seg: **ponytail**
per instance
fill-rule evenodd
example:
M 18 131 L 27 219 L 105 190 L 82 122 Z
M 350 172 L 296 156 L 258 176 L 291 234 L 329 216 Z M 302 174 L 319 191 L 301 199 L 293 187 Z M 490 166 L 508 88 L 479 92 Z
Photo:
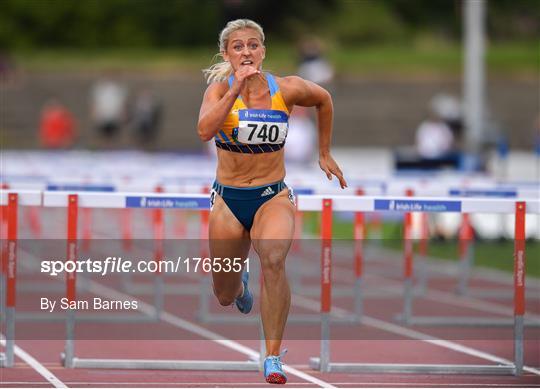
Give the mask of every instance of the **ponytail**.
M 232 67 L 229 62 L 225 61 L 215 63 L 208 68 L 202 70 L 203 74 L 207 80 L 207 84 L 214 82 L 219 82 L 227 80 L 227 79 L 232 72 Z M 219 52 L 214 58 L 223 56 Z

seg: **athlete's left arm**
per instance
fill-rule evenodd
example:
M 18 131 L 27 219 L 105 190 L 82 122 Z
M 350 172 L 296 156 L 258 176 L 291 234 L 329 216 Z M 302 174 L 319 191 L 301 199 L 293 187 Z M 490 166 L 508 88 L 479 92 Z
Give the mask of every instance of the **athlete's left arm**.
M 333 109 L 332 98 L 328 91 L 316 84 L 296 76 L 281 78 L 280 87 L 284 99 L 287 105 L 297 105 L 307 107 L 315 107 L 317 111 L 317 119 L 319 146 L 319 166 L 326 174 L 330 181 L 334 174 L 339 180 L 341 188 L 347 187 L 346 181 L 340 168 L 331 155 L 330 150 L 333 122 Z

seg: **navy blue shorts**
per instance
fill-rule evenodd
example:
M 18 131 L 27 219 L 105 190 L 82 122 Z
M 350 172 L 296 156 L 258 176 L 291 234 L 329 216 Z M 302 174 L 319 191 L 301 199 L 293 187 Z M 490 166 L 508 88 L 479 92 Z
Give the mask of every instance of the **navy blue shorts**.
M 287 187 L 289 192 L 289 198 L 294 205 L 294 197 L 292 189 L 288 188 L 286 184 L 282 181 L 275 183 L 254 187 L 241 188 L 222 185 L 215 181 L 212 188 L 210 199 L 211 209 L 214 205 L 216 193 L 220 195 L 226 204 L 247 231 L 250 231 L 253 224 L 254 218 L 257 211 L 263 204 L 271 199 Z

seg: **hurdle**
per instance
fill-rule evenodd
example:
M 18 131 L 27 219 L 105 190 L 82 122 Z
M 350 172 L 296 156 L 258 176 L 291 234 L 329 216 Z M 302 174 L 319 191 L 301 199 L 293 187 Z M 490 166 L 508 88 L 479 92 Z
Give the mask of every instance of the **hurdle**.
M 405 286 L 403 297 L 404 304 L 403 312 L 396 316 L 396 320 L 408 325 L 439 326 L 465 326 L 474 327 L 487 325 L 500 327 L 513 326 L 515 322 L 510 318 L 498 318 L 492 317 L 484 318 L 461 316 L 463 317 L 437 316 L 419 316 L 413 314 L 413 303 L 414 295 L 412 291 L 414 253 L 412 249 L 411 228 L 411 213 L 406 211 L 404 222 L 404 272 Z M 466 290 L 470 276 L 473 259 L 472 228 L 470 224 L 470 214 L 463 211 L 462 216 L 463 222 L 459 232 L 459 246 L 460 257 L 459 268 L 461 275 L 458 279 L 457 291 Z M 449 195 L 454 197 L 461 194 L 466 198 L 471 198 L 482 195 L 491 198 L 515 198 L 516 192 L 508 191 L 472 189 L 463 190 L 449 189 Z M 533 314 L 533 318 L 527 319 L 523 324 L 533 327 L 540 327 L 540 318 Z M 522 193 L 524 198 L 531 198 L 531 191 Z M 479 294 L 485 296 L 486 292 Z M 505 213 L 498 213 L 499 216 Z M 490 288 L 484 291 L 489 292 Z M 413 194 L 412 189 L 409 194 Z
M 93 182 L 87 178 L 64 181 L 56 179 L 51 181 L 44 178 L 42 182 L 30 183 L 25 183 L 26 186 L 30 186 L 34 189 L 46 191 L 73 192 L 115 192 L 119 191 L 130 192 L 136 190 L 150 191 L 154 188 L 162 188 L 158 178 L 136 182 L 128 180 L 107 179 Z M 129 293 L 146 294 L 153 294 L 159 296 L 164 293 L 197 294 L 197 289 L 190 285 L 163 285 L 162 277 L 156 277 L 151 285 L 140 284 L 132 281 L 129 274 L 123 274 L 121 282 L 125 291 Z M 132 244 L 132 234 L 129 225 L 131 218 L 131 208 L 121 209 L 122 213 L 121 231 L 125 249 L 130 251 Z M 82 249 L 88 249 L 91 236 L 90 224 L 92 219 L 91 208 L 81 208 L 80 215 L 83 229 Z M 151 211 L 155 214 L 152 221 L 155 242 L 159 242 L 163 233 L 163 217 L 158 215 L 163 210 L 157 209 Z M 38 286 L 44 290 L 59 291 L 63 288 L 61 284 L 39 283 L 32 283 L 31 285 L 19 284 L 18 289 L 35 291 Z M 16 319 L 21 320 L 29 320 L 35 317 L 21 312 Z M 194 185 L 174 185 L 175 189 L 186 190 Z M 79 287 L 84 288 L 86 277 L 80 277 Z M 48 319 L 63 321 L 61 314 L 54 317 L 49 317 Z M 160 248 L 156 245 L 154 255 L 159 257 Z M 126 320 L 132 320 L 128 316 Z M 83 320 L 87 318 L 78 318 Z
M 162 304 L 163 296 L 158 287 L 156 285 L 155 303 L 157 308 L 155 318 L 140 314 L 121 314 L 101 315 L 96 317 L 91 315 L 79 315 L 75 318 L 74 314 L 68 310 L 64 313 L 51 313 L 46 316 L 41 315 L 34 312 L 17 312 L 15 320 L 18 322 L 40 321 L 41 322 L 65 322 L 67 317 L 69 322 L 76 320 L 82 322 L 98 323 L 127 322 L 137 323 L 157 321 Z M 38 283 L 34 283 L 34 288 L 30 285 L 17 285 L 18 290 L 30 290 L 34 291 L 38 288 L 45 288 L 49 291 L 58 291 L 67 290 L 74 296 L 78 287 L 82 290 L 87 290 L 87 278 L 81 277 L 75 284 L 75 273 L 67 273 L 67 285 L 62 288 L 62 284 Z M 69 204 L 66 208 L 67 212 L 68 245 L 70 245 L 68 252 L 68 260 L 76 254 L 76 250 L 78 246 L 72 243 L 78 241 L 77 234 L 79 212 L 76 197 L 69 199 Z M 76 185 L 69 184 L 68 186 L 79 189 L 85 192 L 94 193 L 106 193 L 111 192 L 115 189 L 101 185 L 88 187 L 86 184 Z M 52 188 L 54 193 L 58 190 L 59 195 L 62 196 L 68 192 L 62 192 L 61 189 L 65 189 L 66 185 L 61 186 L 53 185 L 47 186 Z M 43 192 L 39 191 L 40 199 Z M 90 208 L 82 208 L 83 211 Z M 160 279 L 156 279 L 157 285 Z M 104 192 L 100 192 L 103 188 Z M 43 205 L 40 201 L 39 205 Z
M 7 220 L 7 258 L 2 258 L 2 274 L 1 291 L 0 295 L 3 302 L 5 294 L 5 308 L 3 306 L 2 317 L 6 327 L 6 339 L 5 352 L 0 354 L 0 367 L 14 367 L 15 329 L 16 307 L 16 280 L 18 247 L 17 243 L 18 235 L 18 210 L 20 206 L 37 206 L 41 205 L 41 193 L 38 191 L 15 191 L 0 190 L 0 205 L 6 206 Z
M 43 206 L 48 207 L 67 207 L 71 222 L 71 228 L 68 228 L 68 258 L 72 259 L 76 257 L 77 240 L 73 226 L 76 222 L 77 211 L 79 207 L 100 208 L 132 208 L 209 210 L 209 195 L 173 195 L 162 193 L 71 193 L 43 192 Z M 62 355 L 64 366 L 69 368 L 120 369 L 148 369 L 171 370 L 214 370 L 223 371 L 230 370 L 259 371 L 259 361 L 220 361 L 198 360 L 158 360 L 81 358 L 76 356 L 74 340 L 75 313 L 71 311 L 66 320 L 66 332 L 67 336 L 64 353 Z M 75 298 L 75 288 L 74 277 L 68 275 L 67 297 L 72 302 Z
M 471 215 L 464 213 L 462 215 L 462 221 L 458 231 L 458 249 L 459 257 L 457 277 L 457 282 L 455 290 L 458 295 L 462 296 L 485 297 L 491 297 L 511 299 L 513 296 L 510 290 L 502 290 L 499 288 L 488 287 L 474 288 L 469 285 L 470 280 L 474 263 L 475 249 L 474 239 Z M 471 198 L 484 198 L 488 199 L 493 198 L 515 199 L 517 198 L 534 200 L 540 198 L 540 187 L 532 189 L 526 187 L 521 189 L 519 186 L 507 187 L 494 186 L 496 187 L 469 187 L 463 188 L 449 187 L 447 191 L 448 195 L 453 197 L 457 196 Z M 428 324 L 432 325 L 459 324 L 454 321 L 446 321 L 447 317 L 442 320 L 413 318 L 411 324 Z M 476 320 L 472 318 L 462 319 L 463 325 L 475 325 L 476 322 L 481 325 L 485 322 Z M 512 325 L 511 321 L 503 321 L 498 325 Z M 427 284 L 427 277 L 419 279 L 423 285 Z M 526 325 L 539 325 L 540 323 L 527 322 Z
M 171 295 L 200 295 L 201 299 L 199 309 L 201 315 L 208 303 L 206 302 L 207 298 L 199 294 L 199 289 L 211 290 L 210 285 L 201 277 L 198 282 L 188 283 L 183 282 L 172 285 L 161 282 L 160 289 L 162 294 Z M 156 292 L 156 284 L 152 285 L 142 282 L 134 282 L 128 273 L 124 278 L 125 284 L 123 288 L 127 293 L 134 294 L 152 294 Z M 208 248 L 203 243 L 208 234 L 208 224 L 209 210 L 200 210 L 200 225 L 198 233 L 198 237 L 201 241 L 201 252 L 203 257 L 208 257 Z M 152 220 L 155 239 L 160 240 L 164 239 L 165 233 L 165 216 L 162 209 L 155 209 L 151 211 L 154 213 Z M 197 186 L 191 185 L 180 187 L 176 185 L 172 186 L 160 186 L 156 192 L 161 193 L 167 193 L 172 190 L 186 192 L 186 188 L 195 189 L 192 193 L 198 192 L 204 194 L 209 194 L 208 185 Z M 156 246 L 154 255 L 156 258 L 162 256 L 162 247 Z M 123 222 L 123 228 L 128 228 L 128 222 Z M 121 211 L 131 211 L 131 208 L 126 208 Z M 131 247 L 131 235 L 129 241 Z M 163 277 L 168 275 L 164 272 Z M 189 277 L 190 273 L 185 275 Z M 177 210 L 182 212 L 182 209 Z
M 448 374 L 474 374 L 521 375 L 523 370 L 523 355 L 525 296 L 525 213 L 540 214 L 540 201 L 536 200 L 519 201 L 503 199 L 433 198 L 388 197 L 384 198 L 370 197 L 361 198 L 348 196 L 308 196 L 299 198 L 299 207 L 304 210 L 320 211 L 323 223 L 324 237 L 321 246 L 321 341 L 319 357 L 311 357 L 309 363 L 311 368 L 324 372 L 379 373 L 425 373 Z M 331 314 L 331 236 L 333 211 L 361 211 L 365 212 L 380 211 L 403 212 L 451 212 L 515 214 L 514 285 L 514 363 L 506 365 L 466 365 L 444 364 L 377 364 L 355 363 L 333 363 L 330 359 L 330 325 L 329 318 Z

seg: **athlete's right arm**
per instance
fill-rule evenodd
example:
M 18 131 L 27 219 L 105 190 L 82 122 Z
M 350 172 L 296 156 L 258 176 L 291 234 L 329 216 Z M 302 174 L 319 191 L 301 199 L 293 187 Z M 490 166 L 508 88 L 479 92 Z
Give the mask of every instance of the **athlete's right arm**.
M 242 66 L 234 73 L 234 81 L 229 89 L 227 82 L 218 82 L 210 84 L 205 93 L 199 114 L 198 129 L 198 133 L 201 139 L 206 142 L 212 139 L 221 127 L 238 96 L 239 96 L 243 86 L 248 78 L 261 74 L 261 72 L 252 66 Z
M 205 142 L 211 140 L 220 129 L 235 101 L 238 96 L 232 89 L 228 88 L 227 84 L 222 82 L 210 84 L 205 92 L 200 110 L 198 124 L 197 128 L 199 137 Z

